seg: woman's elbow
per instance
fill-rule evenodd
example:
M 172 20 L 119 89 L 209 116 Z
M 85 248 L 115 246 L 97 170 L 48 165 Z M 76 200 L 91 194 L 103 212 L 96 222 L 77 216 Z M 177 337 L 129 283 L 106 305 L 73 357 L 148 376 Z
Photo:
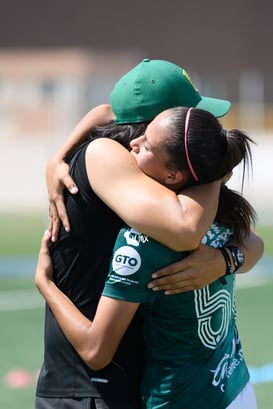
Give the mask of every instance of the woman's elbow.
M 194 229 L 190 230 L 189 229 L 186 233 L 185 231 L 181 234 L 176 236 L 175 240 L 174 241 L 170 247 L 174 250 L 177 251 L 191 251 L 197 249 L 200 244 L 202 237 L 200 237 L 200 232 Z
M 87 351 L 83 353 L 81 353 L 81 357 L 88 367 L 95 371 L 101 370 L 102 369 L 108 365 L 111 361 L 112 360 L 112 356 L 110 356 L 102 352 L 98 351 Z

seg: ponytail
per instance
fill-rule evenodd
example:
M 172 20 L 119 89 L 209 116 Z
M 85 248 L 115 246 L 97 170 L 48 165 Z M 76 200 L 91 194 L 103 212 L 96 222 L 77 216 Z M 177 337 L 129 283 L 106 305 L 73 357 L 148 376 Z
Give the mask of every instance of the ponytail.
M 251 152 L 250 143 L 255 143 L 253 140 L 241 131 L 237 129 L 233 129 L 225 132 L 226 138 L 226 153 L 223 159 L 221 173 L 222 171 L 223 176 L 228 173 L 230 173 L 233 169 L 235 167 L 241 162 L 243 163 L 243 175 L 245 174 L 245 170 L 252 167 L 252 156 Z M 223 134 L 223 129 L 222 134 Z
M 228 188 L 226 185 L 222 184 L 220 189 L 219 204 L 215 220 L 222 225 L 233 230 L 233 237 L 239 245 L 243 245 L 243 238 L 250 234 L 250 227 L 255 224 L 257 215 L 254 209 L 251 205 L 242 195 L 235 191 Z M 221 136 L 226 139 L 226 153 L 223 159 L 221 173 L 225 175 L 232 171 L 241 161 L 243 165 L 242 188 L 243 188 L 245 173 L 246 169 L 252 168 L 252 157 L 250 143 L 254 143 L 253 140 L 238 129 L 233 129 L 229 131 L 221 130 Z
M 257 216 L 255 210 L 247 200 L 240 194 L 228 188 L 226 185 L 222 184 L 220 191 L 219 203 L 217 212 L 215 220 L 216 221 L 223 226 L 229 228 L 233 230 L 233 237 L 239 245 L 243 245 L 243 238 L 249 234 L 251 225 L 255 224 Z

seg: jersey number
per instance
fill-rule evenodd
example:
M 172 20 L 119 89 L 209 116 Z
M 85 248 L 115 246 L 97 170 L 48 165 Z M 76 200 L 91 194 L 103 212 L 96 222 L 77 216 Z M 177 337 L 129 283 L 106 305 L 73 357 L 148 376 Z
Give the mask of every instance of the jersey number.
M 210 294 L 209 286 L 202 289 L 194 291 L 195 309 L 198 322 L 198 335 L 203 345 L 211 349 L 215 349 L 220 342 L 227 336 L 229 323 L 232 315 L 232 306 L 233 302 L 228 291 L 222 289 L 213 294 Z

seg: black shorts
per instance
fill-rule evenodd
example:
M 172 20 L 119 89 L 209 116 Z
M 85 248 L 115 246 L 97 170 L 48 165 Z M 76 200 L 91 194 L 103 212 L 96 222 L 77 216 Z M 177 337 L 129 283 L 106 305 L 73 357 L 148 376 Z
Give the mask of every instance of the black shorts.
M 136 409 L 140 407 L 137 404 L 132 406 L 128 406 L 128 402 L 123 404 L 119 402 L 108 402 L 106 403 L 103 399 L 99 398 L 92 397 L 78 398 L 55 398 L 39 397 L 35 397 L 35 409 Z

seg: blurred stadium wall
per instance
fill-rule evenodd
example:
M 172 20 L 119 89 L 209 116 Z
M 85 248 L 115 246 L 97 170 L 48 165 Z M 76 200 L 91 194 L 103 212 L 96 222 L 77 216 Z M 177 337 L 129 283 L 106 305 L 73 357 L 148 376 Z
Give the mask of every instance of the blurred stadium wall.
M 138 62 L 142 58 L 136 50 L 130 52 L 126 51 L 118 53 L 91 51 L 74 48 L 69 49 L 0 51 L 0 146 L 2 159 L 0 163 L 1 183 L 0 212 L 37 211 L 44 210 L 47 206 L 47 200 L 45 184 L 45 165 L 50 156 L 65 139 L 78 120 L 91 108 L 100 103 L 109 102 L 109 96 L 113 85 L 118 78 Z M 263 78 L 255 72 L 248 72 L 241 76 L 239 102 L 232 105 L 231 112 L 221 120 L 226 128 L 239 127 L 247 132 L 256 141 L 257 146 L 253 147 L 254 161 L 254 173 L 245 186 L 245 192 L 260 214 L 260 221 L 272 219 L 269 215 L 271 210 L 272 183 L 268 177 L 273 174 L 273 163 L 271 156 L 273 149 L 273 139 L 272 108 L 265 103 L 263 93 L 264 87 Z M 205 78 L 202 83 L 198 74 L 193 80 L 204 95 L 213 95 Z M 240 190 L 239 182 L 240 169 L 234 175 L 231 186 Z M 220 87 L 225 88 L 223 79 Z

